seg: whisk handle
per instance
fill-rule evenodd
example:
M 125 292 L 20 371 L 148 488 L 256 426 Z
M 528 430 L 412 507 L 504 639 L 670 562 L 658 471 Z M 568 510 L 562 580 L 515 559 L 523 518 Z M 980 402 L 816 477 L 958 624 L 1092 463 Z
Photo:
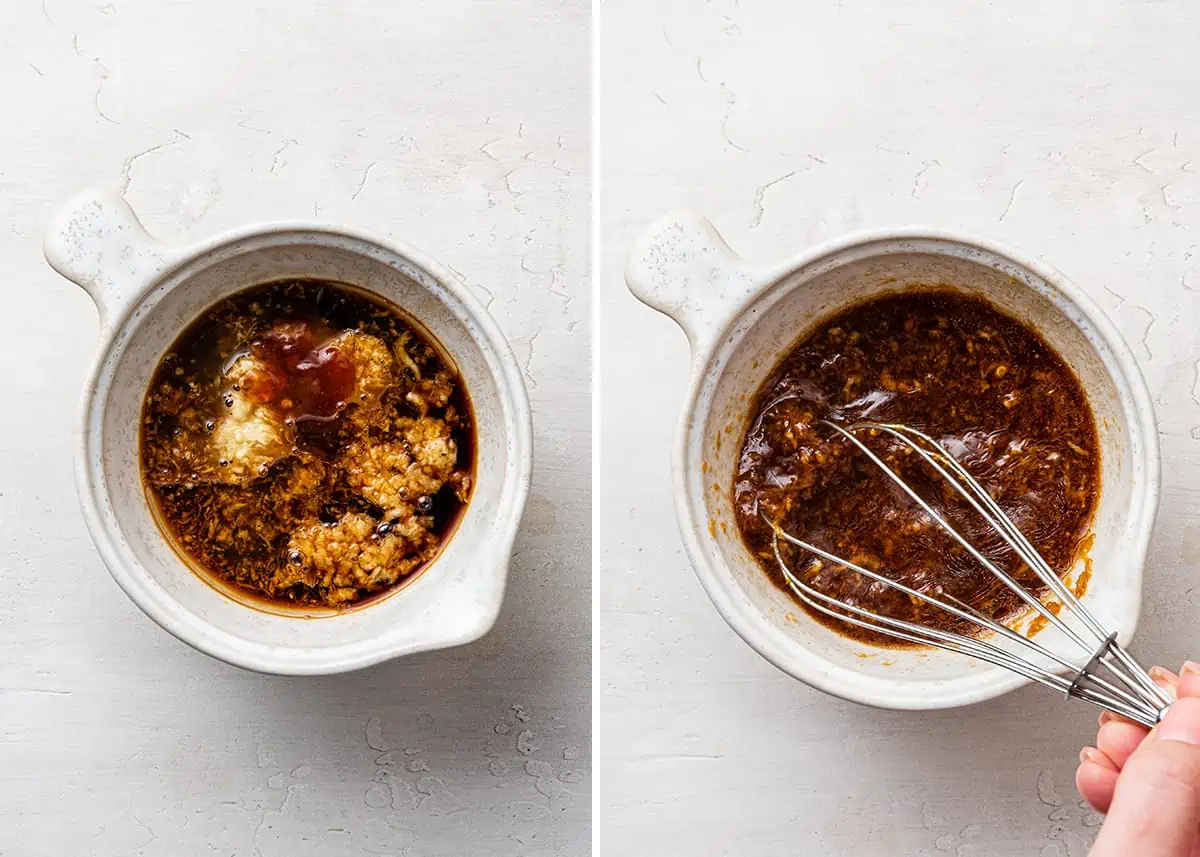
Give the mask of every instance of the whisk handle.
M 1083 667 L 1079 671 L 1066 691 L 1066 697 L 1072 697 L 1077 695 L 1082 683 L 1093 675 L 1099 663 L 1108 655 L 1117 639 L 1117 633 L 1113 632 L 1107 636 Z
M 1066 696 L 1083 700 L 1152 728 L 1162 721 L 1173 702 L 1172 697 L 1152 680 L 1148 672 L 1124 650 L 1117 640 L 1117 633 L 1112 633 L 1105 638 L 1066 689 Z

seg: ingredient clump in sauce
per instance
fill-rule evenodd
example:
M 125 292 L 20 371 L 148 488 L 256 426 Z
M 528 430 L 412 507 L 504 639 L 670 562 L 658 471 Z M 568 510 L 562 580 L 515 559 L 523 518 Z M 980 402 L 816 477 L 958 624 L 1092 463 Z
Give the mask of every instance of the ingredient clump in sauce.
M 772 549 L 773 522 L 794 536 L 922 592 L 955 598 L 1003 622 L 1023 609 L 1021 599 L 965 551 L 867 457 L 820 421 L 848 425 L 863 421 L 904 424 L 929 434 L 977 479 L 1059 575 L 1069 570 L 1090 525 L 1099 487 L 1098 439 L 1090 406 L 1075 374 L 1036 332 L 982 300 L 942 289 L 888 295 L 851 307 L 820 324 L 793 347 L 759 389 L 736 464 L 733 487 L 736 519 L 743 539 L 772 581 L 791 594 Z M 859 430 L 859 436 L 976 548 L 1040 597 L 1045 591 L 1003 540 L 910 450 L 882 433 Z M 780 550 L 791 572 L 813 587 L 843 602 L 926 626 L 972 635 L 974 625 L 782 541 Z M 805 608 L 810 615 L 839 632 L 878 645 L 897 646 L 896 641 Z
M 393 587 L 432 560 L 471 496 L 474 427 L 466 391 L 446 359 L 402 314 L 348 286 L 323 281 L 289 280 L 252 287 L 216 304 L 178 338 L 156 370 L 143 407 L 141 450 L 143 475 L 163 526 L 176 545 L 208 574 L 249 594 L 302 606 L 347 607 Z

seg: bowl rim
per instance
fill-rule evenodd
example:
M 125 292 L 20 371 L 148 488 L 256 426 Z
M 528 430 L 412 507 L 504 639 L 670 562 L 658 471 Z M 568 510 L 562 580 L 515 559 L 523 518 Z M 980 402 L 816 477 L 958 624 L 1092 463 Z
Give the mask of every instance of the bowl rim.
M 484 305 L 451 269 L 407 244 L 354 227 L 303 219 L 246 224 L 172 251 L 170 263 L 136 289 L 105 326 L 82 395 L 75 448 L 75 470 L 80 504 L 87 528 L 110 575 L 137 607 L 168 633 L 197 650 L 232 665 L 263 673 L 283 675 L 327 675 L 357 670 L 407 654 L 469 643 L 484 635 L 493 626 L 502 606 L 510 556 L 530 489 L 533 463 L 531 406 L 521 370 L 508 341 Z M 477 525 L 491 529 L 495 537 L 473 556 L 495 581 L 486 602 L 479 602 L 479 611 L 421 643 L 383 645 L 371 640 L 328 647 L 299 647 L 259 644 L 221 630 L 171 597 L 112 532 L 100 508 L 111 501 L 102 472 L 102 452 L 99 448 L 99 420 L 108 396 L 100 397 L 103 379 L 116 368 L 112 356 L 147 296 L 177 272 L 231 246 L 253 239 L 289 235 L 343 239 L 373 248 L 409 266 L 419 275 L 411 279 L 442 302 L 430 283 L 441 287 L 457 300 L 490 351 L 484 358 L 501 397 L 506 429 L 512 434 L 516 460 L 504 469 L 498 515 Z
M 1123 378 L 1112 377 L 1119 388 L 1123 379 L 1130 395 L 1136 422 L 1128 428 L 1140 434 L 1145 480 L 1135 488 L 1127 531 L 1136 534 L 1128 554 L 1137 572 L 1128 596 L 1127 621 L 1120 631 L 1120 642 L 1127 644 L 1138 623 L 1145 565 L 1159 500 L 1161 480 L 1161 449 L 1149 387 L 1127 342 L 1093 298 L 1055 268 L 1029 254 L 995 240 L 942 229 L 912 226 L 856 231 L 819 244 L 779 264 L 753 269 L 755 283 L 746 293 L 723 308 L 711 334 L 693 354 L 691 375 L 673 450 L 672 467 L 676 513 L 686 550 L 696 575 L 721 616 L 744 641 L 775 667 L 808 685 L 847 700 L 876 707 L 904 710 L 934 710 L 968 705 L 994 698 L 1030 682 L 997 667 L 982 672 L 973 681 L 932 679 L 906 683 L 922 692 L 900 697 L 888 694 L 899 686 L 898 681 L 858 675 L 858 681 L 848 682 L 802 644 L 792 645 L 786 652 L 772 642 L 757 623 L 765 618 L 759 610 L 747 609 L 734 597 L 737 584 L 718 550 L 704 539 L 705 510 L 698 497 L 703 475 L 688 465 L 689 454 L 701 437 L 712 396 L 703 391 L 716 357 L 736 323 L 761 300 L 769 296 L 789 276 L 834 255 L 867 246 L 926 241 L 968 251 L 981 251 L 1029 272 L 1065 298 L 1086 318 L 1112 353 Z

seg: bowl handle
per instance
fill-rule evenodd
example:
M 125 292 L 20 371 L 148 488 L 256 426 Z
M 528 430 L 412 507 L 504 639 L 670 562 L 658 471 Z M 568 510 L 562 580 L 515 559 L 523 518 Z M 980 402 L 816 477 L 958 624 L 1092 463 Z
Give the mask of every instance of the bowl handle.
M 73 199 L 53 219 L 44 241 L 44 254 L 47 261 L 56 271 L 85 290 L 97 306 L 102 326 L 107 329 L 147 284 L 178 262 L 179 256 L 150 236 L 124 198 L 110 190 L 94 190 Z
M 663 217 L 646 230 L 635 243 L 627 265 L 625 277 L 629 289 L 638 300 L 672 318 L 685 331 L 695 355 L 705 354 L 745 298 L 773 279 L 769 269 L 752 264 L 732 251 L 710 221 L 694 212 L 677 211 Z

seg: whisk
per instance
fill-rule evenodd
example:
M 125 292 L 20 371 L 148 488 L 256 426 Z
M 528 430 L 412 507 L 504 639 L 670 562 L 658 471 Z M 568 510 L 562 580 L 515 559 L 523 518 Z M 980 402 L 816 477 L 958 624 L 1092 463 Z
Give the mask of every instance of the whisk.
M 882 471 L 963 549 L 1079 650 L 1072 659 L 1054 651 L 947 593 L 936 595 L 916 590 L 887 577 L 883 571 L 868 569 L 789 534 L 763 514 L 773 530 L 773 553 L 792 591 L 810 608 L 843 622 L 904 641 L 958 653 L 1001 667 L 1049 688 L 1113 712 L 1152 728 L 1161 720 L 1173 700 L 1144 670 L 1076 597 L 978 481 L 934 439 L 913 428 L 896 424 L 861 422 L 845 426 L 823 420 L 823 424 L 844 437 Z M 857 435 L 863 431 L 890 436 L 917 453 L 933 473 L 948 481 L 969 506 L 985 520 L 1063 606 L 1056 612 L 970 543 Z M 991 638 L 973 637 L 896 618 L 830 596 L 793 574 L 780 551 L 782 541 L 937 608 L 990 634 Z

